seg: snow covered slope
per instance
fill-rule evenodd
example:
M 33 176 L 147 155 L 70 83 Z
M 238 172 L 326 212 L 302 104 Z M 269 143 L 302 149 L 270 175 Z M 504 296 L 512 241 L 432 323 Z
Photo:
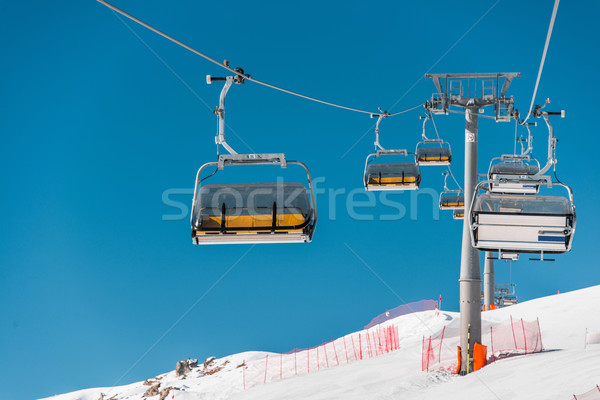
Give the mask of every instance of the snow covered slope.
M 539 318 L 545 352 L 503 359 L 465 377 L 459 377 L 447 371 L 451 363 L 455 363 L 457 338 L 450 329 L 442 351 L 442 364 L 429 373 L 421 372 L 421 353 L 422 337 L 436 334 L 445 326 L 455 326 L 459 317 L 457 313 L 428 311 L 402 316 L 390 321 L 399 328 L 400 349 L 395 352 L 356 362 L 252 387 L 244 391 L 240 364 L 265 359 L 266 352 L 246 352 L 218 359 L 206 370 L 201 366 L 193 370 L 184 380 L 178 379 L 173 371 L 142 382 L 111 388 L 88 389 L 48 398 L 55 400 L 98 400 L 104 394 L 106 399 L 141 399 L 143 394 L 154 385 L 160 383 L 159 390 L 171 387 L 179 389 L 163 392 L 167 399 L 189 400 L 210 399 L 472 399 L 572 399 L 572 395 L 585 392 L 600 382 L 600 345 L 584 347 L 584 330 L 600 331 L 600 285 L 576 291 L 537 299 L 502 309 L 483 313 L 484 332 L 488 326 L 506 323 L 510 316 L 531 320 Z M 257 382 L 252 376 L 247 376 L 247 387 Z M 159 396 L 147 397 L 158 400 Z

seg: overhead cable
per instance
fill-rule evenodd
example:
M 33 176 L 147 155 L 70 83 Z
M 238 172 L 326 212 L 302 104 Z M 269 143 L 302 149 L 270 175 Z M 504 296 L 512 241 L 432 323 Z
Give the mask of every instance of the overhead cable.
M 365 114 L 374 115 L 378 115 L 378 113 L 359 109 L 345 106 L 312 97 L 276 86 L 254 78 L 244 73 L 229 66 L 228 63 L 220 62 L 182 42 L 144 22 L 104 0 L 96 0 L 100 3 L 127 18 L 152 31 L 180 46 L 225 69 L 232 73 L 237 75 L 244 79 L 272 89 L 286 93 L 312 101 L 338 108 Z M 422 105 L 421 104 L 387 116 L 391 116 L 398 115 L 412 110 Z
M 549 45 L 557 12 L 560 0 L 555 0 L 552 14 L 544 48 L 542 56 L 534 89 L 531 102 L 528 113 L 525 119 L 521 123 L 521 125 L 525 124 L 530 116 L 533 109 L 538 87 L 543 69 L 547 52 Z

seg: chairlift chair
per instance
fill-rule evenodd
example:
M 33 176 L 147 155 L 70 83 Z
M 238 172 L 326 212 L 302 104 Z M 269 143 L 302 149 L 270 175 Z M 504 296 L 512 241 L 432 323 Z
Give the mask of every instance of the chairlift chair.
M 507 156 L 502 161 L 500 170 L 490 167 L 489 180 L 477 184 L 470 208 L 469 223 L 471 233 L 472 245 L 480 250 L 504 252 L 527 253 L 540 253 L 540 260 L 544 260 L 544 254 L 549 253 L 560 254 L 571 250 L 576 224 L 576 214 L 571 187 L 559 182 L 552 182 L 550 176 L 544 175 L 551 167 L 556 165 L 556 141 L 549 115 L 565 116 L 565 112 L 540 112 L 549 102 L 549 98 L 543 106 L 536 106 L 533 115 L 544 119 L 548 127 L 548 157 L 546 165 L 540 170 L 539 163 L 532 164 L 528 154 L 521 157 Z M 546 187 L 560 186 L 566 190 L 568 196 L 547 195 L 541 196 L 536 194 L 543 183 Z M 488 191 L 480 193 L 485 184 Z M 502 169 L 509 172 L 502 176 Z
M 451 170 L 449 168 L 444 174 L 444 189 L 440 195 L 439 202 L 439 206 L 440 210 L 464 210 L 464 194 L 462 189 L 452 174 Z M 458 189 L 450 190 L 448 187 L 448 177 L 451 175 Z
M 480 188 L 488 182 L 483 180 L 476 187 L 469 217 L 473 246 L 479 250 L 505 252 L 526 253 L 543 253 L 553 253 L 557 254 L 570 251 L 576 223 L 576 217 L 572 191 L 570 187 L 561 183 L 551 183 L 552 186 L 561 186 L 567 190 L 568 197 L 554 195 L 550 196 L 496 193 L 490 192 L 478 193 Z
M 504 307 L 516 304 L 518 303 L 518 299 L 516 297 L 512 298 L 511 298 L 506 297 L 502 299 L 502 307 Z
M 366 191 L 414 190 L 419 189 L 421 178 L 420 168 L 413 153 L 409 153 L 404 149 L 384 149 L 379 142 L 379 126 L 382 119 L 387 117 L 388 113 L 380 108 L 381 114 L 372 114 L 370 118 L 378 117 L 375 128 L 376 140 L 374 141 L 376 152 L 368 155 L 365 162 L 363 182 Z M 401 162 L 373 162 L 382 156 L 401 157 L 410 160 Z
M 417 163 L 421 166 L 446 166 L 451 164 L 452 157 L 450 144 L 441 139 L 440 138 L 431 113 L 429 113 L 425 116 L 420 118 L 424 120 L 422 127 L 422 140 L 417 143 L 415 151 Z M 429 139 L 426 134 L 426 124 L 430 119 L 434 126 L 437 138 L 438 139 Z
M 378 150 L 377 152 L 368 156 L 365 163 L 364 182 L 364 186 L 367 191 L 406 190 L 416 190 L 420 188 L 421 176 L 419 165 L 414 161 L 414 155 L 404 150 Z M 411 162 L 395 162 L 375 163 L 374 160 L 382 156 L 399 156 L 411 159 Z
M 518 299 L 515 290 L 515 286 L 514 282 L 509 284 L 496 284 L 494 288 L 494 300 L 496 305 L 500 308 L 516 304 L 518 303 Z
M 304 243 L 312 241 L 317 219 L 315 197 L 309 169 L 302 162 L 287 160 L 283 153 L 256 154 L 238 154 L 225 141 L 224 101 L 228 90 L 233 83 L 244 83 L 243 70 L 238 69 L 238 75 L 221 78 L 207 77 L 207 83 L 214 81 L 226 81 L 220 96 L 220 103 L 215 112 L 218 118 L 217 146 L 222 146 L 232 154 L 219 155 L 218 161 L 205 164 L 197 171 L 191 215 L 191 234 L 194 244 L 240 244 L 263 243 Z M 201 184 L 204 180 L 227 167 L 234 166 L 248 167 L 257 165 L 270 165 L 286 168 L 290 165 L 296 165 L 303 168 L 307 176 L 308 188 L 301 182 L 266 182 Z M 201 179 L 203 171 L 209 167 L 216 167 L 215 173 Z
M 528 155 L 502 155 L 501 157 L 497 157 L 491 160 L 488 172 L 489 186 L 490 192 L 497 193 L 537 194 L 539 191 L 541 181 L 536 177 L 540 170 L 539 162 Z
M 441 194 L 440 192 L 439 207 L 442 210 L 464 210 L 464 194 L 462 189 L 452 174 L 451 170 L 449 168 L 444 174 L 444 189 Z M 450 190 L 448 187 L 448 177 L 451 175 L 458 189 Z
M 302 243 L 311 242 L 317 219 L 313 187 L 308 168 L 302 162 L 285 160 L 284 154 L 238 154 L 236 155 L 221 155 L 218 162 L 207 163 L 200 168 L 197 175 L 191 216 L 192 236 L 194 244 Z M 309 193 L 303 183 L 295 182 L 235 183 L 201 185 L 201 177 L 203 169 L 212 166 L 222 169 L 226 166 L 241 165 L 274 165 L 284 168 L 290 164 L 301 166 L 307 173 Z
M 453 212 L 453 219 L 458 220 L 463 220 L 464 218 L 464 209 L 455 209 Z
M 417 161 L 420 166 L 446 166 L 451 164 L 452 158 L 450 144 L 440 139 L 429 139 L 421 141 L 417 144 L 415 152 Z
M 440 194 L 439 207 L 442 210 L 451 210 L 464 209 L 464 194 L 461 192 L 443 192 Z

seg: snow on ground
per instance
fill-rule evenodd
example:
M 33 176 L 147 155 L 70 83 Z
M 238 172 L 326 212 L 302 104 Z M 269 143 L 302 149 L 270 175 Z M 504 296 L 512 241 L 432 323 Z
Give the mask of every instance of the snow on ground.
M 180 389 L 171 391 L 167 398 L 180 400 L 221 399 L 251 400 L 256 399 L 509 399 L 572 399 L 572 395 L 586 392 L 600 382 L 600 345 L 584 347 L 585 329 L 600 331 L 600 314 L 597 310 L 600 299 L 600 285 L 580 290 L 533 300 L 502 309 L 482 313 L 485 345 L 488 327 L 504 324 L 511 318 L 533 320 L 539 318 L 545 352 L 541 353 L 505 358 L 465 377 L 459 377 L 447 371 L 456 361 L 456 347 L 459 339 L 452 327 L 457 326 L 459 313 L 426 311 L 399 317 L 388 322 L 398 327 L 400 349 L 395 352 L 345 365 L 313 371 L 309 374 L 257 385 L 244 391 L 242 385 L 242 369 L 238 367 L 244 360 L 257 368 L 267 353 L 261 352 L 246 352 L 218 359 L 213 366 L 224 368 L 213 374 L 202 374 L 202 365 L 190 373 L 185 380 L 178 379 L 174 371 L 150 379 L 154 384 L 160 382 L 161 389 L 171 386 Z M 139 400 L 150 386 L 139 382 L 118 387 L 88 389 L 48 398 L 54 400 L 98 400 L 103 392 L 106 398 Z M 435 367 L 429 373 L 421 372 L 421 353 L 422 337 L 436 335 L 445 326 L 450 326 L 442 351 L 442 365 Z M 256 372 L 247 371 L 246 382 L 249 387 L 257 382 Z M 278 355 L 270 353 L 276 361 Z M 148 399 L 159 399 L 155 396 Z

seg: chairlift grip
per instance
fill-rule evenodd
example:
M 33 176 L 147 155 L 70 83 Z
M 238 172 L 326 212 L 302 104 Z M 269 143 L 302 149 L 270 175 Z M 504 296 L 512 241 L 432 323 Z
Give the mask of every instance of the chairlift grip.
M 206 75 L 206 80 L 207 84 L 211 84 L 212 82 L 221 81 L 226 81 L 227 78 L 225 77 L 214 77 L 210 75 Z

